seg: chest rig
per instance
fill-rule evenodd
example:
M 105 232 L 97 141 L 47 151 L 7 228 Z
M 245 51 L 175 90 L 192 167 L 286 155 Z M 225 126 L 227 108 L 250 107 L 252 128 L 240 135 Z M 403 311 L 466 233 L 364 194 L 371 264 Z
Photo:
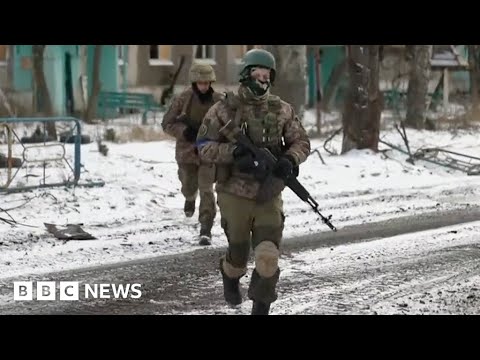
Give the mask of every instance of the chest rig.
M 281 111 L 281 102 L 279 97 L 274 95 L 270 94 L 266 102 L 258 105 L 242 104 L 238 97 L 228 93 L 227 98 L 227 105 L 229 109 L 234 117 L 234 122 L 251 141 L 257 146 L 269 149 L 275 156 L 279 156 L 283 152 L 284 146 L 282 129 L 278 119 Z
M 182 114 L 185 114 L 195 124 L 200 125 L 205 115 L 208 111 L 210 107 L 214 104 L 215 98 L 207 102 L 201 103 L 197 97 L 195 104 L 193 104 L 194 96 L 193 90 L 184 104 L 182 110 Z

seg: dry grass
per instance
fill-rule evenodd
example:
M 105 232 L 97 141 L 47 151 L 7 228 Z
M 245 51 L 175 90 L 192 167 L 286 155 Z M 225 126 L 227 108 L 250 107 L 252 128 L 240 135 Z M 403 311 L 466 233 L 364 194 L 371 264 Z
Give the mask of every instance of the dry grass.
M 160 128 L 151 127 L 134 125 L 134 126 L 126 128 L 121 131 L 119 129 L 115 129 L 116 134 L 115 141 L 116 143 L 139 142 L 143 142 L 162 141 L 171 139 L 171 137 L 164 133 L 162 129 Z
M 462 129 L 465 130 L 477 128 L 480 126 L 480 114 L 478 110 L 476 111 L 469 110 L 469 111 L 460 114 L 456 114 L 452 116 L 443 116 L 439 117 L 433 121 L 437 130 L 458 130 Z

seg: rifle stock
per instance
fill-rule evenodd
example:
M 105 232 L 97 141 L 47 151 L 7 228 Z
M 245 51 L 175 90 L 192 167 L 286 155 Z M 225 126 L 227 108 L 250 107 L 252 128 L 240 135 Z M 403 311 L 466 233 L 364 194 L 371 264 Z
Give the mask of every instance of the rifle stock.
M 327 218 L 321 214 L 318 208 L 319 204 L 313 199 L 308 191 L 301 184 L 296 177 L 288 179 L 285 183 L 280 179 L 272 175 L 273 169 L 277 161 L 277 159 L 268 149 L 256 147 L 252 142 L 237 126 L 235 128 L 231 119 L 226 125 L 219 130 L 219 131 L 231 141 L 244 146 L 257 158 L 265 160 L 267 167 L 268 175 L 261 185 L 258 194 L 257 199 L 260 203 L 268 200 L 277 191 L 280 184 L 281 190 L 286 186 L 292 190 L 301 200 L 309 204 L 315 212 L 320 216 L 322 220 L 332 231 L 336 232 L 337 230 L 335 226 L 330 222 L 332 215 Z
M 185 57 L 183 54 L 180 59 L 180 63 L 176 71 L 168 88 L 163 91 L 161 96 L 161 100 L 160 102 L 162 106 L 166 105 L 167 100 L 173 95 L 175 85 L 177 81 L 180 72 L 185 62 Z

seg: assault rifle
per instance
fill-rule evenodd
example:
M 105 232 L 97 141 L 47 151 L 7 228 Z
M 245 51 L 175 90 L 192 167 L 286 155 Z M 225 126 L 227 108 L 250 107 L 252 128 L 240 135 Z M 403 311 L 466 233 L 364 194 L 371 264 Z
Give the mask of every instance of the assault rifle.
M 330 221 L 333 215 L 329 215 L 328 218 L 322 215 L 318 209 L 319 205 L 311 196 L 307 190 L 300 184 L 296 177 L 291 177 L 285 182 L 273 175 L 273 169 L 278 160 L 267 148 L 258 148 L 239 128 L 234 126 L 231 119 L 226 125 L 219 130 L 220 133 L 236 144 L 240 144 L 246 148 L 258 159 L 262 160 L 266 165 L 267 170 L 265 179 L 263 181 L 257 194 L 257 203 L 263 203 L 269 200 L 286 186 L 290 188 L 301 200 L 309 204 L 315 212 L 320 216 L 322 220 L 332 231 L 337 232 L 336 228 Z

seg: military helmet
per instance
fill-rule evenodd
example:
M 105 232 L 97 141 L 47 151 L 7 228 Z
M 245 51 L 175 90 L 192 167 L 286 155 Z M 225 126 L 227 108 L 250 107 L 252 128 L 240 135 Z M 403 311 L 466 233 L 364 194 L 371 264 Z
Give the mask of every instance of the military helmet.
M 216 75 L 214 70 L 212 66 L 207 64 L 195 63 L 193 63 L 190 69 L 189 76 L 190 81 L 191 83 L 195 83 L 199 81 L 211 82 L 215 82 L 216 80 Z
M 275 58 L 273 54 L 263 49 L 251 49 L 243 55 L 242 63 L 242 67 L 240 73 L 242 79 L 249 73 L 245 70 L 255 66 L 263 67 L 267 68 L 271 70 L 271 82 L 273 83 L 275 77 L 276 69 L 276 62 Z

